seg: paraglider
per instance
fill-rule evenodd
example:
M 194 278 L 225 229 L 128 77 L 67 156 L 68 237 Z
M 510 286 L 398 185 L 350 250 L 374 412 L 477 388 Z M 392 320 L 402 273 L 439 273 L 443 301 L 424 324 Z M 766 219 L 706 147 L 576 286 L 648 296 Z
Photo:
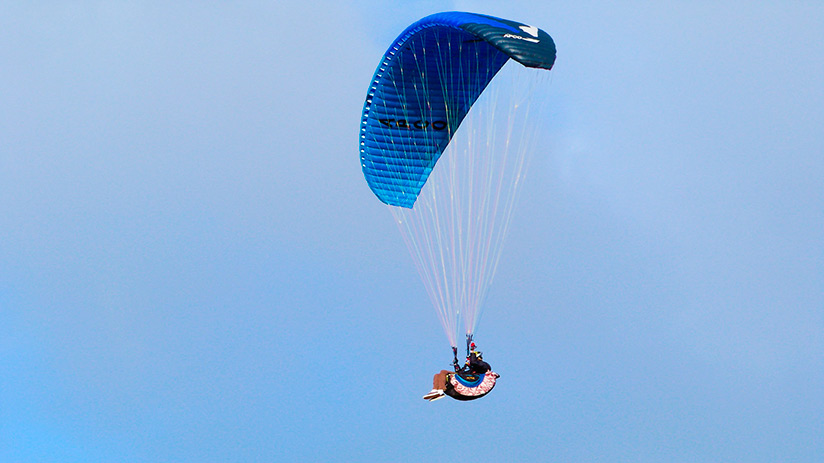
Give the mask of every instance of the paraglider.
M 534 26 L 485 15 L 460 12 L 445 12 L 424 17 L 402 32 L 383 55 L 369 86 L 362 114 L 359 145 L 362 171 L 371 191 L 392 210 L 452 347 L 455 372 L 444 370 L 435 377 L 429 400 L 447 396 L 467 401 L 488 394 L 498 377 L 471 344 L 483 302 L 496 270 L 536 130 L 528 122 L 540 107 L 532 104 L 534 92 L 544 83 L 545 71 L 552 68 L 556 54 L 555 44 L 549 34 Z M 457 342 L 460 325 L 467 340 L 467 367 L 458 368 Z

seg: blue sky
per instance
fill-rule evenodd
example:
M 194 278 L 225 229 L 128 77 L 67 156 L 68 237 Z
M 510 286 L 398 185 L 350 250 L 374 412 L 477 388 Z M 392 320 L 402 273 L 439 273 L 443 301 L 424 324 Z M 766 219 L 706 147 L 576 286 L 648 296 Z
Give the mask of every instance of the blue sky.
M 819 2 L 591 2 L 286 2 L 8 2 L 0 5 L 0 322 L 0 460 L 9 462 L 170 461 L 420 461 L 478 449 L 475 461 L 820 462 L 824 457 L 824 108 L 824 6 Z M 366 85 L 388 43 L 411 22 L 443 9 L 480 12 L 533 24 L 551 33 L 558 47 L 543 149 L 535 157 L 477 336 L 489 362 L 503 375 L 494 393 L 474 403 L 422 401 L 433 374 L 450 360 L 441 329 L 389 212 L 370 192 L 360 173 L 356 140 Z

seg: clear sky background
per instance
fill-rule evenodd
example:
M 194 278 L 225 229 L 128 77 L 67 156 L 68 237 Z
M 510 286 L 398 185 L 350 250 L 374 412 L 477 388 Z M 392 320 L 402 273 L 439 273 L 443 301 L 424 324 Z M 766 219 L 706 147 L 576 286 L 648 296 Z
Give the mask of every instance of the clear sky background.
M 2 2 L 0 11 L 0 462 L 430 461 L 469 458 L 473 461 L 624 462 L 823 462 L 824 447 L 824 4 L 819 1 L 535 1 Z M 477 336 L 488 360 L 503 376 L 493 394 L 472 403 L 422 401 L 434 373 L 449 364 L 448 344 L 389 211 L 371 194 L 360 172 L 356 139 L 367 84 L 385 48 L 409 23 L 443 9 L 480 12 L 537 25 L 554 36 L 558 49 L 542 146 L 534 160 Z

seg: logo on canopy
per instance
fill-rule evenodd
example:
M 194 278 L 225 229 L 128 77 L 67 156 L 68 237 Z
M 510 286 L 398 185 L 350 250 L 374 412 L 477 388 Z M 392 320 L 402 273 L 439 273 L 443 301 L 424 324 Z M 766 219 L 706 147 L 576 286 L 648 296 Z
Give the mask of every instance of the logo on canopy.
M 534 26 L 527 26 L 523 25 L 518 27 L 520 28 L 520 29 L 530 35 L 534 37 L 538 37 L 538 28 Z

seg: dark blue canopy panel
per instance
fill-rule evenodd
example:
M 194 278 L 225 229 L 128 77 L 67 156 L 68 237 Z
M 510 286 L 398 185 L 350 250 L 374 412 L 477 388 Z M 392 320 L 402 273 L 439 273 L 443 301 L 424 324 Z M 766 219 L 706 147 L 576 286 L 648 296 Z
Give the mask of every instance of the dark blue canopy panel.
M 390 205 L 411 208 L 438 159 L 473 104 L 506 61 L 511 58 L 528 67 L 551 69 L 555 59 L 555 46 L 550 36 L 540 29 L 515 22 L 473 13 L 448 12 L 428 16 L 413 24 L 400 35 L 386 53 L 375 73 L 367 95 L 361 123 L 360 148 L 362 169 L 369 186 L 381 201 Z

